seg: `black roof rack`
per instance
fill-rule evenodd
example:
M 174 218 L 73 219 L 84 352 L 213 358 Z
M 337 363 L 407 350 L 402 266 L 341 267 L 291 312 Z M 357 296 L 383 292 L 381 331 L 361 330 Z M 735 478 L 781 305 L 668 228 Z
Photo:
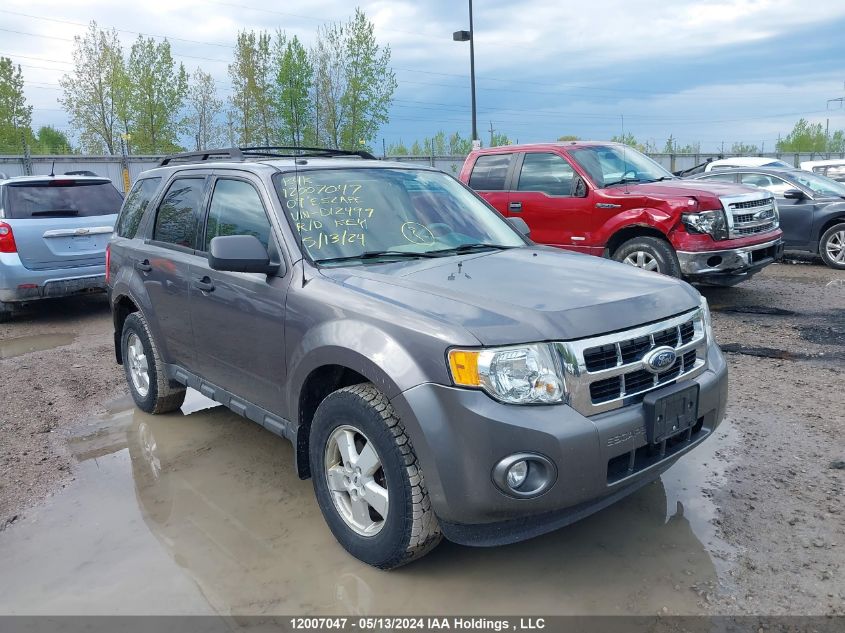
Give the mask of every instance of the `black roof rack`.
M 166 166 L 176 162 L 181 163 L 201 162 L 213 160 L 227 160 L 242 161 L 248 158 L 280 158 L 353 156 L 371 160 L 376 160 L 375 156 L 366 151 L 353 151 L 327 148 L 288 146 L 256 146 L 237 148 L 237 147 L 206 150 L 173 154 L 164 158 L 159 162 L 159 166 Z

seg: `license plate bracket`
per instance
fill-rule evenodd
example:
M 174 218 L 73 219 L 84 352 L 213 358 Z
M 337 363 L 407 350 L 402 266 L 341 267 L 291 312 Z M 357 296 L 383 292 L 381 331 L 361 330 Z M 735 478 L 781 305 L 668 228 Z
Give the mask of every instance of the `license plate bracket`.
M 665 440 L 686 431 L 695 424 L 698 418 L 699 384 L 693 383 L 689 385 L 677 385 L 646 394 L 643 401 L 645 416 L 646 434 L 649 444 L 660 444 Z

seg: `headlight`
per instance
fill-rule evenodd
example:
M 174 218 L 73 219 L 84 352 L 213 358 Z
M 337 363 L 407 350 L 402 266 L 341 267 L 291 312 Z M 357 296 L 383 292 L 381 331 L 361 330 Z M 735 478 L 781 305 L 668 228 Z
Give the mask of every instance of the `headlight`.
M 713 342 L 715 341 L 712 325 L 711 315 L 707 299 L 703 296 L 700 297 L 700 306 L 702 313 L 702 317 L 705 333 L 708 341 Z
M 779 208 L 776 199 L 772 198 L 773 209 L 774 213 L 774 219 L 773 228 L 779 228 Z
M 550 345 L 546 344 L 527 345 L 501 348 L 474 350 L 452 349 L 448 356 L 452 378 L 455 385 L 467 387 L 480 387 L 497 400 L 512 404 L 553 404 L 563 402 L 565 397 L 565 386 L 563 377 Z
M 686 227 L 695 233 L 708 234 L 715 240 L 723 240 L 728 238 L 728 230 L 727 223 L 724 212 L 720 210 L 712 210 L 697 213 L 683 214 L 682 220 Z

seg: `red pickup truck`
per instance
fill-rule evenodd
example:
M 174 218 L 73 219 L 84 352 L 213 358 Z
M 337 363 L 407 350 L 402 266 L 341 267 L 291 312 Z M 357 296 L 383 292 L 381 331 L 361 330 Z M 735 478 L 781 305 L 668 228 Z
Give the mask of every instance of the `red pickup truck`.
M 505 216 L 522 218 L 528 225 L 535 242 L 605 257 L 669 275 L 717 285 L 735 285 L 782 257 L 783 245 L 776 202 L 769 191 L 739 185 L 677 178 L 657 163 L 632 148 L 617 143 L 575 141 L 498 147 L 474 151 L 467 157 L 459 177 Z

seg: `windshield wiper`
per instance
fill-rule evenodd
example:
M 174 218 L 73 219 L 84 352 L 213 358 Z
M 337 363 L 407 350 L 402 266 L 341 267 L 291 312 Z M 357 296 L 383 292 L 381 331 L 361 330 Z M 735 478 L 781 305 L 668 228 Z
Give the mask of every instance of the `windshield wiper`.
M 354 255 L 335 257 L 315 260 L 319 264 L 358 260 L 365 260 L 385 257 L 402 258 L 429 258 L 437 256 L 426 252 L 416 252 L 389 250 L 384 250 L 380 251 L 366 251 L 362 253 Z
M 29 214 L 33 217 L 40 216 L 75 216 L 79 214 L 79 210 L 69 209 L 57 209 L 53 210 L 47 210 L 33 211 Z
M 432 251 L 428 251 L 426 255 L 433 256 L 437 256 L 451 254 L 459 254 L 481 250 L 487 250 L 491 249 L 498 250 L 506 250 L 514 247 L 505 245 L 485 243 L 473 243 L 469 244 L 464 244 L 451 248 Z
M 638 183 L 643 182 L 638 178 L 624 178 L 617 181 L 609 183 L 605 183 L 603 187 L 607 187 L 614 186 L 619 184 L 632 183 Z

